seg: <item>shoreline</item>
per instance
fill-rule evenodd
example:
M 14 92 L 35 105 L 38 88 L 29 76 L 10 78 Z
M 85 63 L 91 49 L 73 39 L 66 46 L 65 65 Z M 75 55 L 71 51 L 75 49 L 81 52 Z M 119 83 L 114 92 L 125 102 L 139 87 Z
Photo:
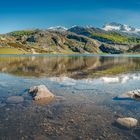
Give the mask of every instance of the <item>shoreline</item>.
M 140 54 L 126 54 L 128 53 L 124 54 L 60 54 L 62 53 L 58 54 L 60 53 L 55 54 L 51 53 L 50 54 L 48 53 L 43 53 L 41 54 L 0 54 L 0 58 L 2 56 L 98 56 L 113 57 L 140 57 Z

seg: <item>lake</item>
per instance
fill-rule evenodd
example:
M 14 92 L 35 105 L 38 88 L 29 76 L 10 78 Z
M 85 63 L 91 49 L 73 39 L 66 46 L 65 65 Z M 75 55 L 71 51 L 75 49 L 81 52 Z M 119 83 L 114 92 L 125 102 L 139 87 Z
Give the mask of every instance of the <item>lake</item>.
M 22 55 L 16 56 L 16 55 L 0 56 L 0 139 L 3 140 L 125 140 L 125 139 L 129 140 L 140 139 L 140 128 L 138 125 L 136 128 L 128 130 L 117 127 L 114 123 L 117 117 L 133 117 L 140 121 L 140 102 L 132 100 L 113 100 L 113 98 L 131 90 L 140 89 L 140 56 L 130 55 L 125 56 L 121 55 L 110 55 L 106 56 L 104 55 L 100 56 L 96 55 L 76 55 L 68 56 L 58 55 L 60 56 L 52 55 L 42 55 L 26 56 Z M 31 86 L 38 85 L 43 85 L 47 85 L 48 89 L 58 98 L 48 102 L 37 102 L 33 101 L 31 96 L 29 95 L 28 90 Z M 7 98 L 12 96 L 20 96 L 24 98 L 24 101 L 17 103 L 7 101 Z

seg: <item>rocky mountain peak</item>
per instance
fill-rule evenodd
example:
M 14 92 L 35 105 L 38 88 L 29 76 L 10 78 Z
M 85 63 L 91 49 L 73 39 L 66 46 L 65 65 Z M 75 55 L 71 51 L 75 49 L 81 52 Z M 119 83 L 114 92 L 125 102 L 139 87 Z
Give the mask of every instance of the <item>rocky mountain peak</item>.
M 55 26 L 53 27 L 49 27 L 48 30 L 55 31 L 57 31 L 64 32 L 68 30 L 66 27 L 60 26 Z
M 138 28 L 133 27 L 125 24 L 115 23 L 117 22 L 110 22 L 112 23 L 108 23 L 103 26 L 103 30 L 108 31 L 116 31 L 129 33 L 132 34 L 130 33 L 135 34 L 140 34 L 140 29 Z

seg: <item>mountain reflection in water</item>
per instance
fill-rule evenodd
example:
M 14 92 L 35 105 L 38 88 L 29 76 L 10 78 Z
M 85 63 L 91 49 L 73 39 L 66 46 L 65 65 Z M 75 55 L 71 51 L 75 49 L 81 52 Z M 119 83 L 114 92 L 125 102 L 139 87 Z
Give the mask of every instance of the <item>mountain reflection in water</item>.
M 14 56 L 16 57 L 11 56 L 7 56 L 3 57 L 0 57 L 0 71 L 3 72 L 19 76 L 33 76 L 38 77 L 42 76 L 55 77 L 63 76 L 72 78 L 77 79 L 79 79 L 91 77 L 108 76 L 112 76 L 118 74 L 131 72 L 135 71 L 135 72 L 140 70 L 140 59 L 138 59 L 134 57 L 114 57 L 94 56 L 72 56 L 70 57 L 58 56 Z M 104 81 L 109 81 L 105 79 L 104 79 Z M 114 79 L 113 79 L 111 80 L 116 80 Z

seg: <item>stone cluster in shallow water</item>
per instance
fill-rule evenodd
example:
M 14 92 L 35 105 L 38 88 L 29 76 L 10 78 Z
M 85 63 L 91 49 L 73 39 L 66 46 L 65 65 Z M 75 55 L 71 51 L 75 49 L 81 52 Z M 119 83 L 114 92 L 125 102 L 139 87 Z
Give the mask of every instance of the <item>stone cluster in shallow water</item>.
M 129 129 L 137 126 L 138 124 L 138 120 L 134 118 L 129 117 L 125 117 L 123 118 L 118 118 L 116 121 L 117 124 L 122 127 Z M 130 91 L 123 94 L 112 99 L 117 100 L 140 100 L 140 90 L 132 90 L 134 91 Z

